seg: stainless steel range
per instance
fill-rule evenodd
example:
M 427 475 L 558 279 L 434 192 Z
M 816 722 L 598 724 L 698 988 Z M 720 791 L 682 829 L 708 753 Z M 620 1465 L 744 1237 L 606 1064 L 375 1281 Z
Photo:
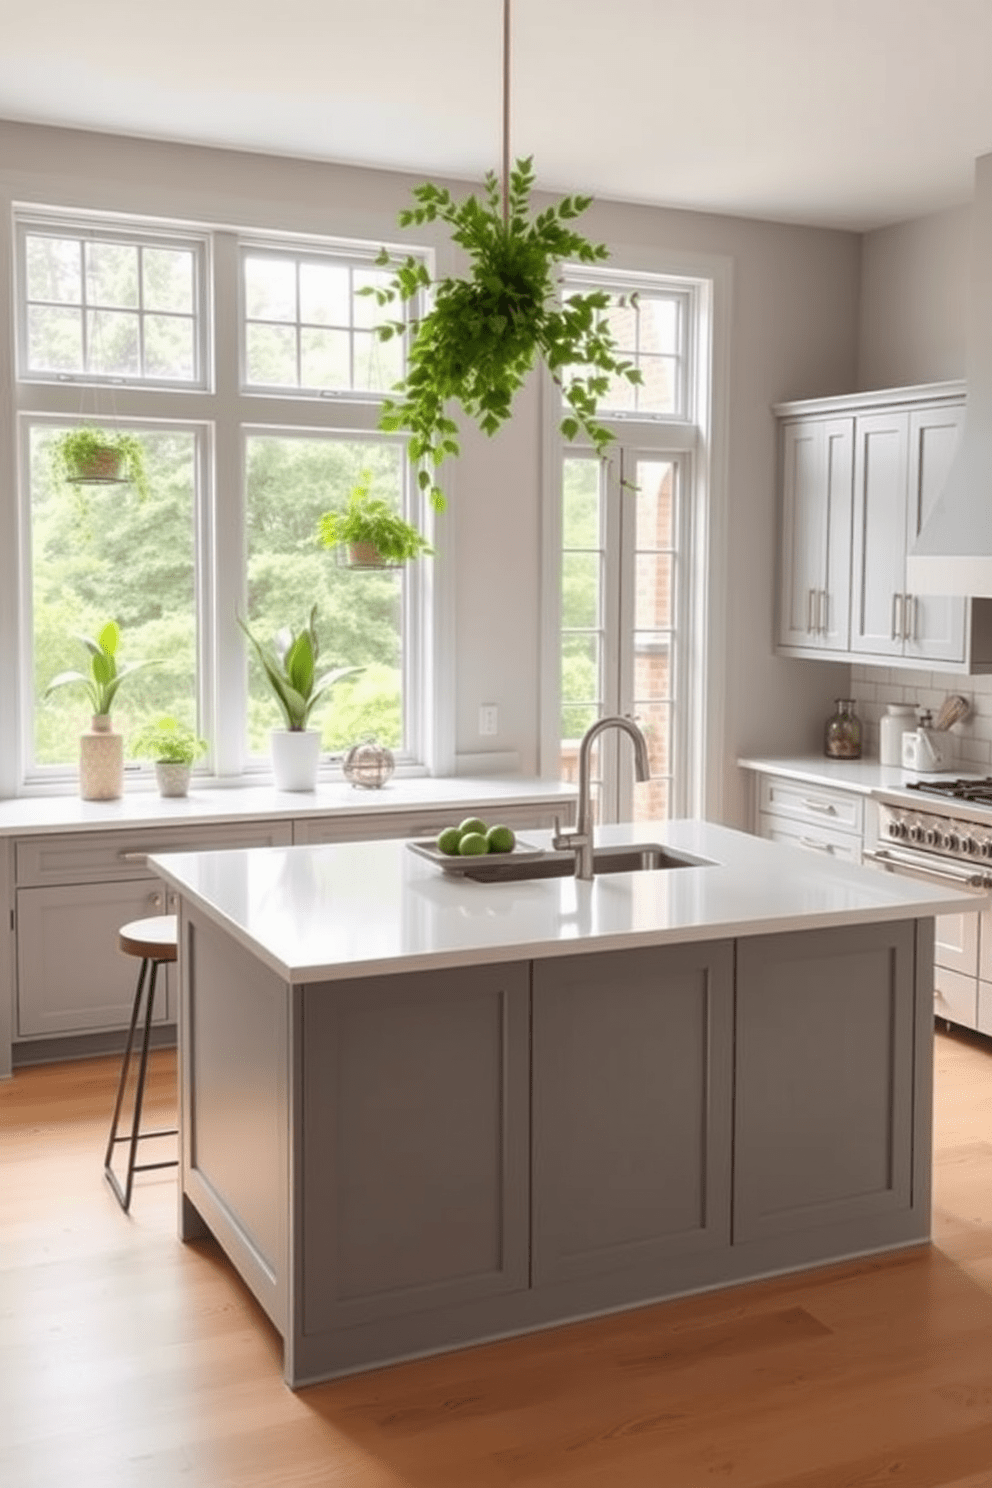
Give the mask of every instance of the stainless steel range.
M 864 860 L 899 875 L 972 889 L 976 896 L 976 911 L 937 917 L 935 925 L 934 1014 L 949 1023 L 992 1035 L 992 909 L 985 908 L 992 883 L 992 778 L 912 782 L 897 792 L 877 791 L 872 794 L 878 804 L 877 843 L 865 849 Z
M 879 811 L 877 848 L 867 850 L 864 858 L 883 867 L 919 876 L 982 888 L 992 887 L 992 778 L 911 782 L 897 795 L 878 791 Z M 911 791 L 920 799 L 907 806 L 904 792 Z

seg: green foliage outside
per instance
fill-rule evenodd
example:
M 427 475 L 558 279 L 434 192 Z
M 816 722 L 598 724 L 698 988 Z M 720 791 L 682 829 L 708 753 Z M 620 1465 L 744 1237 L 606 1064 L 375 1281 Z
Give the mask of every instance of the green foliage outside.
M 599 460 L 591 458 L 566 459 L 563 466 L 562 539 L 562 628 L 560 733 L 563 739 L 578 739 L 597 717 L 601 687 L 598 662 L 598 644 L 595 636 L 568 632 L 593 629 L 600 624 L 599 559 L 595 551 L 600 545 L 600 477 Z
M 323 750 L 340 751 L 370 733 L 392 750 L 402 749 L 402 571 L 352 571 L 338 564 L 318 540 L 321 519 L 328 510 L 344 511 L 355 486 L 366 485 L 372 497 L 399 513 L 402 505 L 404 451 L 393 441 L 279 436 L 252 436 L 247 442 L 248 616 L 253 633 L 267 639 L 288 625 L 297 630 L 317 603 L 322 665 L 328 668 L 360 666 L 366 670 L 336 684 L 312 716 L 309 727 L 321 727 Z M 267 755 L 269 730 L 282 726 L 279 709 L 256 654 L 250 655 L 248 729 L 251 752 Z
M 142 438 L 152 495 L 144 500 L 133 485 L 71 485 L 55 477 L 51 444 L 65 429 L 38 426 L 31 431 L 30 482 L 36 763 L 74 765 L 78 759 L 78 738 L 93 710 L 82 688 L 61 688 L 43 703 L 42 696 L 57 673 L 80 667 L 79 635 L 97 635 L 111 616 L 120 629 L 124 655 L 155 664 L 130 677 L 114 700 L 112 719 L 127 741 L 152 718 L 168 714 L 196 726 L 196 668 L 193 537 L 194 441 L 188 433 L 142 433 Z

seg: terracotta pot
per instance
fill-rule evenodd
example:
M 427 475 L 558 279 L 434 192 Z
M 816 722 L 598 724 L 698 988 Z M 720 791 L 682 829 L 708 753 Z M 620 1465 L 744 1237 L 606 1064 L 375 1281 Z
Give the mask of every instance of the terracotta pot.
M 94 715 L 90 729 L 80 736 L 80 762 L 79 775 L 80 794 L 83 800 L 110 800 L 120 798 L 123 794 L 124 770 L 123 737 L 113 729 L 109 715 Z
M 374 543 L 366 541 L 349 544 L 349 562 L 351 566 L 377 568 L 392 566 L 382 557 Z
M 98 448 L 90 458 L 83 461 L 77 461 L 73 464 L 71 479 L 79 481 L 108 482 L 120 482 L 123 478 L 124 457 L 122 453 L 110 446 Z

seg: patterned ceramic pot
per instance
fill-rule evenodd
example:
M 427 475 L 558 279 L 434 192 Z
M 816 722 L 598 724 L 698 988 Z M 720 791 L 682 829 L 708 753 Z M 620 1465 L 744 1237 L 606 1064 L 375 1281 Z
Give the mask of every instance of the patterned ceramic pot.
M 79 774 L 80 794 L 83 800 L 110 800 L 120 798 L 123 794 L 124 770 L 123 737 L 113 729 L 109 715 L 94 715 L 90 728 L 80 736 L 80 763 Z

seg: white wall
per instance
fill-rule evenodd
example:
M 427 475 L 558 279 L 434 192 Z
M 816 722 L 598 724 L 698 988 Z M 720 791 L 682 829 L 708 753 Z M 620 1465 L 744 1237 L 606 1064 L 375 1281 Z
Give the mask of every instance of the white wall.
M 724 773 L 712 805 L 726 820 L 744 822 L 746 802 L 734 759 L 738 754 L 815 747 L 830 701 L 848 685 L 848 668 L 775 658 L 772 647 L 776 513 L 775 426 L 769 407 L 778 400 L 851 391 L 857 374 L 861 241 L 856 235 L 600 201 L 583 218 L 583 231 L 608 243 L 617 262 L 634 267 L 647 254 L 676 268 L 703 255 L 731 262 L 732 291 L 726 421 L 727 521 L 722 621 L 713 649 L 726 655 L 727 683 L 723 722 Z M 394 220 L 416 177 L 263 156 L 0 123 L 0 211 L 8 223 L 11 200 L 168 215 L 205 221 L 402 241 Z M 446 559 L 454 551 L 456 574 L 452 611 L 455 749 L 464 756 L 486 747 L 515 753 L 525 774 L 536 770 L 539 732 L 540 400 L 536 380 L 520 400 L 513 423 L 492 440 L 470 433 L 454 474 L 450 517 L 439 542 Z M 0 327 L 0 549 L 13 542 L 12 337 L 10 326 Z M 0 696 L 14 697 L 10 657 L 14 610 L 10 595 L 0 595 Z M 498 704 L 501 735 L 494 741 L 478 739 L 477 715 L 480 702 Z M 0 246 L 3 321 L 9 320 L 9 248 Z M 439 237 L 439 264 L 451 263 Z

